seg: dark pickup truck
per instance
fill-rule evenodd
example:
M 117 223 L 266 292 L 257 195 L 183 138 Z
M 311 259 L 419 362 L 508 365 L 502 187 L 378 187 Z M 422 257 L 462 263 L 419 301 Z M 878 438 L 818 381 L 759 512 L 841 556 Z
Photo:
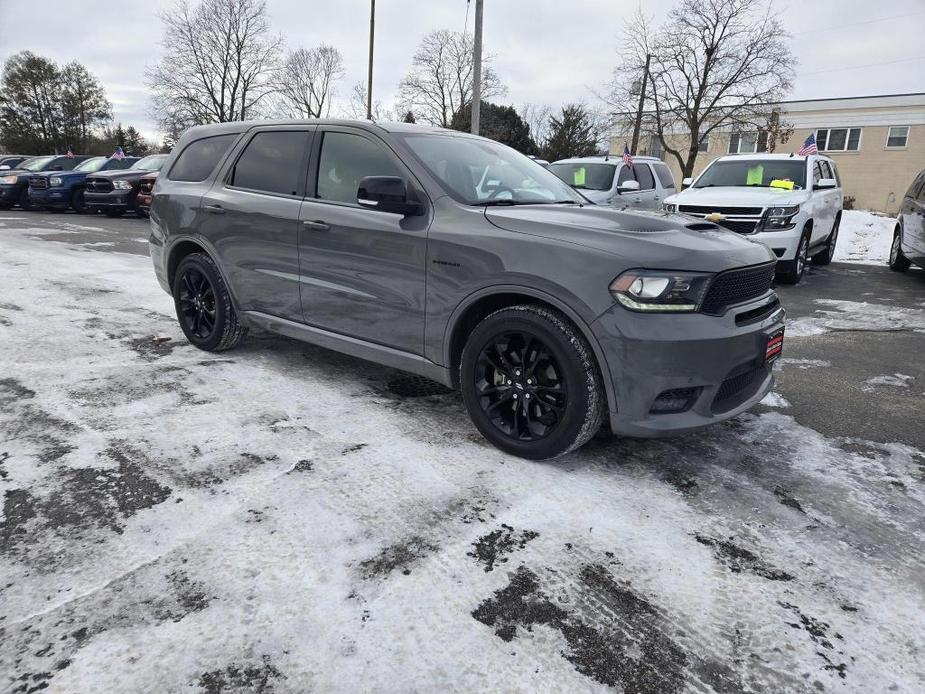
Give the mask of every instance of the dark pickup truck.
M 78 155 L 69 157 L 62 155 L 47 155 L 34 157 L 18 164 L 16 169 L 0 171 L 0 209 L 8 209 L 16 204 L 27 210 L 33 207 L 29 195 L 30 178 L 34 174 L 43 172 L 70 171 L 90 157 L 89 155 Z
M 137 198 L 142 178 L 148 174 L 158 171 L 169 155 L 158 154 L 142 158 L 126 170 L 101 172 L 87 177 L 84 197 L 87 210 L 91 212 L 102 211 L 108 216 L 117 217 L 129 211 L 133 211 L 139 216 L 145 216 L 144 211 L 138 207 Z

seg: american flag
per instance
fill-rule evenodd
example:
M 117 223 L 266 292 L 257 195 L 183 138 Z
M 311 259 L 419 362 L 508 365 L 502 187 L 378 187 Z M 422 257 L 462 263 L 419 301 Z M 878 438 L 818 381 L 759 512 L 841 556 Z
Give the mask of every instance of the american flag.
M 624 149 L 622 157 L 624 164 L 630 167 L 633 167 L 633 159 L 628 147 L 625 142 Z
M 75 155 L 71 146 L 69 146 L 67 150 L 66 157 L 71 159 L 75 158 Z
M 112 159 L 121 160 L 125 158 L 124 150 L 120 147 L 117 147 L 115 151 L 111 157 Z
M 818 151 L 814 133 L 811 133 L 807 138 L 799 150 L 798 155 L 800 156 L 804 156 L 818 153 Z

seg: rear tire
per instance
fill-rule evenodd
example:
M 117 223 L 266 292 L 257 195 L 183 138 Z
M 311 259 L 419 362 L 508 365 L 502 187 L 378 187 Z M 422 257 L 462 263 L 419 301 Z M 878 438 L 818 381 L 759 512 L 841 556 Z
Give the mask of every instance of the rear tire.
M 795 285 L 799 283 L 803 276 L 808 259 L 808 250 L 810 238 L 810 229 L 804 229 L 803 236 L 802 234 L 794 260 L 786 262 L 784 270 L 778 270 L 776 276 L 778 282 L 785 284 Z
M 593 437 L 600 427 L 605 409 L 602 379 L 591 348 L 579 330 L 559 312 L 541 305 L 525 304 L 499 310 L 484 318 L 470 334 L 462 353 L 460 368 L 460 385 L 464 401 L 474 424 L 486 439 L 505 452 L 532 460 L 550 459 L 577 449 Z
M 899 272 L 905 272 L 911 265 L 910 260 L 903 255 L 901 247 L 901 227 L 896 227 L 889 257 L 889 268 L 894 271 Z
M 206 253 L 192 253 L 181 260 L 176 272 L 173 285 L 173 293 L 178 321 L 189 342 L 199 349 L 212 352 L 228 350 L 236 346 L 246 334 L 247 329 L 239 323 L 232 303 L 230 293 L 214 261 Z
M 833 228 L 822 251 L 812 257 L 813 264 L 819 266 L 825 266 L 830 264 L 834 258 L 840 225 L 841 217 L 840 212 L 836 218 Z

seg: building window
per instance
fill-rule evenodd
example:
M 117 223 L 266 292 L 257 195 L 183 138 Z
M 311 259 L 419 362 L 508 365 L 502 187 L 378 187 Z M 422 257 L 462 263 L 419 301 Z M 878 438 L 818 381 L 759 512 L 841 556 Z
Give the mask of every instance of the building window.
M 736 133 L 731 133 L 729 142 L 728 153 L 733 154 L 747 154 L 767 151 L 767 146 L 768 134 L 764 131 L 752 131 L 754 132 Z
M 889 128 L 886 147 L 890 149 L 896 148 L 897 149 L 906 147 L 908 143 L 909 133 L 910 129 L 909 126 L 893 126 Z
M 709 153 L 709 135 L 705 135 L 700 138 L 698 145 L 698 153 Z
M 858 151 L 860 146 L 861 132 L 861 128 L 834 128 L 830 129 L 821 129 L 816 131 L 816 140 L 818 151 L 824 151 L 834 152 L 841 151 Z

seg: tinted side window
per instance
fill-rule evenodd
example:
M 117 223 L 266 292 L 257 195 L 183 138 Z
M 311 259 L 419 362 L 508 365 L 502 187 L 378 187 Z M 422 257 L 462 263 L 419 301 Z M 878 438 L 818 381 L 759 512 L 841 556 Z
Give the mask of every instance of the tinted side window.
M 906 193 L 905 197 L 911 198 L 915 198 L 919 195 L 923 194 L 923 183 L 925 183 L 925 171 L 922 171 L 913 182 Z
M 820 161 L 821 170 L 824 178 L 834 178 L 834 177 L 830 168 L 829 163 L 823 160 L 824 161 Z
M 337 132 L 326 132 L 322 143 L 317 180 L 317 197 L 321 199 L 356 204 L 360 180 L 366 176 L 396 176 L 404 178 L 403 172 L 396 166 L 383 147 L 359 135 Z
M 632 180 L 636 180 L 633 171 L 629 166 L 623 165 L 620 170 L 617 183 L 618 186 L 624 182 Z
M 668 167 L 664 165 L 656 164 L 652 166 L 663 188 L 675 188 L 675 184 L 671 173 Z
M 815 186 L 824 176 L 822 172 L 821 166 L 819 161 L 817 160 L 814 165 L 813 170 L 813 185 Z
M 75 168 L 79 164 L 87 158 L 85 157 L 82 159 L 62 157 L 56 159 L 49 163 L 45 170 L 52 170 L 59 166 L 61 171 L 69 171 Z
M 640 190 L 649 190 L 654 189 L 655 185 L 653 176 L 650 167 L 646 164 L 636 164 L 634 167 L 637 179 L 640 185 Z
M 175 181 L 198 182 L 207 179 L 220 160 L 237 137 L 238 133 L 204 138 L 196 141 L 187 146 L 174 163 L 168 175 L 168 179 Z
M 258 132 L 248 144 L 231 171 L 229 185 L 237 187 L 288 195 L 299 195 L 300 181 L 304 180 L 303 157 L 309 138 L 309 133 L 305 131 L 290 131 L 278 132 Z

